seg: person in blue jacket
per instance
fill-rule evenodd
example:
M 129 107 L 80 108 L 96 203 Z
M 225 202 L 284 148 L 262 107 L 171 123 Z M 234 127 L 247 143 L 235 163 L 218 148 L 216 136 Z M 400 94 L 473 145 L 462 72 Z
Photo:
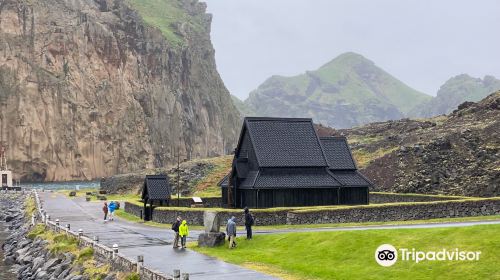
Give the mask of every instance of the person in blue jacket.
M 114 219 L 114 211 L 115 211 L 117 207 L 116 202 L 112 201 L 109 204 L 109 220 L 113 221 Z

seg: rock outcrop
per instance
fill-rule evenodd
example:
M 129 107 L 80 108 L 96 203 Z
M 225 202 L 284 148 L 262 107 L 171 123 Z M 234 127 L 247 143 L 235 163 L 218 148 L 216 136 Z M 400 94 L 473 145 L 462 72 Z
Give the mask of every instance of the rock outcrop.
M 164 0 L 176 6 L 176 13 L 182 13 L 179 21 L 155 28 L 144 22 L 140 14 L 129 5 L 133 1 L 113 0 L 46 0 L 42 1 L 6 0 L 0 6 L 0 143 L 6 146 L 10 166 L 20 180 L 27 181 L 85 180 L 154 167 L 162 167 L 175 161 L 178 147 L 182 156 L 187 159 L 219 155 L 231 151 L 235 144 L 240 116 L 231 101 L 230 96 L 216 70 L 213 48 L 209 37 L 211 16 L 205 13 L 206 4 L 188 0 Z M 175 35 L 175 43 L 162 32 L 162 28 Z
M 372 180 L 375 184 L 374 190 L 398 192 L 462 195 L 487 197 L 500 195 L 500 90 L 477 103 L 465 102 L 449 115 L 420 120 L 402 119 L 404 120 L 375 123 L 353 129 L 335 130 L 317 126 L 321 135 L 341 134 L 346 135 L 362 173 Z

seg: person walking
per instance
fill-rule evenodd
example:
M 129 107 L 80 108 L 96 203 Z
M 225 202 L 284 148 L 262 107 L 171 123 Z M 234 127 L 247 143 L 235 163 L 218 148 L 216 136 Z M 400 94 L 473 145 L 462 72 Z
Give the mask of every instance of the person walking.
M 179 235 L 181 239 L 181 244 L 182 248 L 186 248 L 186 239 L 189 234 L 189 230 L 187 225 L 187 221 L 185 220 L 184 219 L 179 227 Z
M 179 228 L 181 224 L 181 218 L 179 215 L 176 220 L 172 225 L 172 230 L 173 230 L 175 235 L 173 244 L 173 248 L 177 248 L 179 247 L 178 242 L 179 244 Z
M 236 246 L 235 237 L 236 239 L 236 222 L 235 224 L 236 219 L 234 216 L 229 219 L 226 227 L 226 231 L 229 239 L 229 249 L 235 248 Z
M 254 224 L 254 219 L 249 210 L 246 206 L 244 209 L 245 217 L 245 226 L 247 235 L 247 239 L 252 239 L 252 227 Z
M 108 206 L 107 202 L 104 202 L 104 205 L 102 209 L 104 213 L 104 220 L 105 224 L 107 222 L 108 210 Z
M 116 203 L 113 201 L 111 201 L 108 208 L 109 208 L 109 217 L 111 221 L 114 221 L 114 213 L 116 209 Z

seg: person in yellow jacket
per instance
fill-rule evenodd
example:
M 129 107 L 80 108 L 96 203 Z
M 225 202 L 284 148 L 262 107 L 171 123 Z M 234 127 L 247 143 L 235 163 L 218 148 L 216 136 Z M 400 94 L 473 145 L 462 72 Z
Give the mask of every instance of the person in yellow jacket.
M 187 221 L 185 220 L 184 219 L 179 227 L 179 235 L 181 238 L 181 244 L 182 248 L 186 248 L 186 239 L 189 234 L 189 230 L 187 225 Z

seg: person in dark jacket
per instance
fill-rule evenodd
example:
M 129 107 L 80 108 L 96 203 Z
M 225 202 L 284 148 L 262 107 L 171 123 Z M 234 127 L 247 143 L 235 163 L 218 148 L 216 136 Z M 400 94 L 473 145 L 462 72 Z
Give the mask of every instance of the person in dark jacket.
M 104 202 L 104 205 L 102 209 L 104 213 L 104 222 L 107 222 L 108 210 L 108 206 L 107 202 Z
M 246 206 L 244 209 L 245 217 L 245 226 L 247 235 L 247 239 L 252 239 L 252 227 L 254 223 L 254 219 L 249 210 Z
M 231 249 L 237 246 L 235 241 L 236 235 L 236 222 L 235 224 L 236 219 L 233 215 L 228 221 L 226 228 L 226 232 L 228 236 L 229 240 L 229 248 Z
M 175 235 L 173 244 L 173 248 L 177 248 L 181 246 L 178 245 L 179 241 L 179 228 L 181 224 L 181 218 L 179 215 L 176 220 L 172 225 L 172 230 L 173 230 Z

